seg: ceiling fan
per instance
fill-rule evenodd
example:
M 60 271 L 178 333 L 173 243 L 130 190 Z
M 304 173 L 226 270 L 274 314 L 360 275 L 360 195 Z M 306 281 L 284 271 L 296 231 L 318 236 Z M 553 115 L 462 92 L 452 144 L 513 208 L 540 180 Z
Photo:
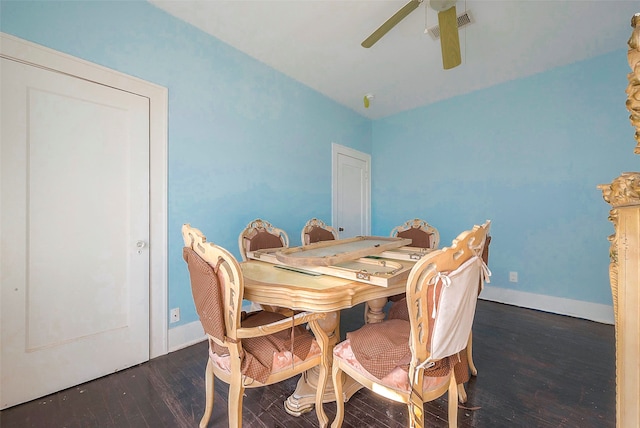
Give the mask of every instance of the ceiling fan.
M 455 0 L 429 0 L 430 7 L 438 12 L 438 21 L 440 28 L 440 37 L 443 65 L 444 69 L 451 69 L 461 64 L 461 59 L 460 48 Z M 425 0 L 411 0 L 386 21 L 367 38 L 360 44 L 366 48 L 370 48 L 389 31 L 421 4 Z

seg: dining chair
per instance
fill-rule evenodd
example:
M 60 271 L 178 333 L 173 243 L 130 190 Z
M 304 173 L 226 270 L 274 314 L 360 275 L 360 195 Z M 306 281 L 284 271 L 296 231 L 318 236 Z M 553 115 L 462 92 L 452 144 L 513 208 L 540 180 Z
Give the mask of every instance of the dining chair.
M 250 222 L 241 232 L 238 239 L 239 250 L 243 261 L 247 261 L 247 252 L 263 249 L 276 248 L 289 248 L 289 237 L 285 231 L 274 226 L 267 221 L 258 218 Z
M 473 360 L 472 353 L 472 338 L 473 334 L 471 331 L 470 334 L 468 344 L 466 351 L 467 360 L 471 374 L 472 376 L 477 376 L 478 371 Z M 487 235 L 484 243 L 481 257 L 488 270 L 489 247 L 492 237 L 489 235 Z M 479 284 L 478 291 L 478 295 L 480 294 L 484 285 L 484 281 L 481 280 Z M 489 278 L 491 274 L 489 270 L 489 275 L 486 276 L 487 279 L 486 282 L 490 282 Z
M 231 253 L 221 247 L 208 242 L 200 230 L 185 224 L 181 228 L 184 241 L 183 256 L 189 270 L 192 293 L 198 315 L 209 342 L 208 359 L 205 374 L 205 410 L 199 426 L 205 428 L 210 420 L 214 403 L 214 379 L 218 378 L 229 385 L 228 402 L 228 413 L 229 427 L 242 427 L 242 407 L 245 388 L 254 388 L 273 384 L 300 374 L 317 365 L 320 373 L 315 399 L 315 405 L 319 426 L 326 427 L 329 423 L 322 404 L 329 368 L 327 352 L 328 348 L 328 337 L 317 322 L 326 314 L 302 312 L 290 317 L 267 311 L 254 312 L 248 315 L 241 311 L 244 287 L 244 281 L 240 265 Z M 311 327 L 312 334 L 300 325 L 306 323 Z
M 473 351 L 473 330 L 470 331 L 466 349 L 461 352 L 460 356 L 461 364 L 456 365 L 456 374 L 458 381 L 458 398 L 460 403 L 464 403 L 468 400 L 464 384 L 469 380 L 470 376 L 477 376 L 478 371 L 473 360 L 472 349 Z M 480 253 L 483 263 L 484 274 L 480 280 L 478 286 L 478 296 L 481 292 L 485 282 L 489 283 L 491 274 L 488 265 L 489 247 L 492 237 L 489 235 L 491 222 L 487 220 L 487 234 L 484 243 L 473 250 L 477 253 Z
M 439 231 L 422 219 L 416 218 L 407 221 L 401 225 L 394 227 L 390 233 L 390 237 L 396 237 L 412 239 L 412 243 L 407 246 L 419 248 L 423 250 L 432 249 L 438 249 L 440 238 Z M 389 300 L 393 301 L 398 300 L 404 297 L 404 293 L 400 295 L 392 296 Z
M 440 236 L 438 230 L 423 220 L 418 218 L 415 218 L 393 228 L 390 234 L 391 237 L 399 237 L 412 239 L 412 243 L 408 246 L 426 249 L 437 249 L 439 244 Z
M 419 248 L 423 251 L 429 249 L 437 249 L 439 244 L 440 238 L 439 231 L 424 220 L 417 218 L 406 221 L 402 224 L 393 228 L 390 233 L 390 237 L 410 238 L 413 242 L 407 247 L 412 247 Z M 382 314 L 378 317 L 371 317 L 369 314 L 369 304 L 365 301 L 364 310 L 364 314 L 365 322 L 369 322 L 372 319 L 383 318 Z M 404 298 L 404 293 L 388 297 L 389 301 L 395 302 Z
M 251 251 L 274 248 L 289 248 L 289 237 L 285 231 L 272 225 L 267 221 L 259 218 L 250 222 L 240 233 L 238 239 L 239 250 L 243 261 L 247 261 L 247 253 Z M 261 305 L 261 308 L 273 312 L 278 312 L 288 316 L 294 314 L 290 309 L 273 306 Z
M 330 240 L 335 240 L 339 239 L 338 231 L 334 228 L 325 224 L 324 221 L 317 218 L 309 219 L 301 231 L 301 241 L 303 245 L 308 245 L 312 243 Z
M 448 392 L 448 427 L 457 427 L 458 389 L 453 367 L 458 361 L 458 356 L 467 344 L 473 321 L 478 294 L 478 284 L 484 274 L 483 263 L 477 247 L 484 244 L 488 222 L 462 233 L 453 241 L 451 246 L 428 254 L 418 261 L 410 271 L 406 287 L 406 309 L 409 320 L 392 317 L 379 323 L 367 324 L 353 332 L 347 333 L 346 340 L 335 346 L 333 353 L 332 376 L 336 397 L 342 397 L 342 375 L 347 375 L 375 393 L 394 401 L 405 403 L 408 407 L 410 427 L 424 427 L 424 403 L 435 399 Z M 342 400 L 337 400 L 337 412 L 331 428 L 341 427 L 344 418 L 345 405 Z

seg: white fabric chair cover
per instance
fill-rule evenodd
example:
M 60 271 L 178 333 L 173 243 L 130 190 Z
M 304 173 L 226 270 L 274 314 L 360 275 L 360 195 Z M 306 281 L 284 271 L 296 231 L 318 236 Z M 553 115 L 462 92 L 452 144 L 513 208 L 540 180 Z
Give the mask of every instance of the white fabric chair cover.
M 473 321 L 475 312 L 480 276 L 483 269 L 483 260 L 477 256 L 473 256 L 458 268 L 447 274 L 437 274 L 433 280 L 442 280 L 443 284 L 439 299 L 434 306 L 431 316 L 433 324 L 433 328 L 429 361 L 438 360 L 457 353 L 466 348 Z

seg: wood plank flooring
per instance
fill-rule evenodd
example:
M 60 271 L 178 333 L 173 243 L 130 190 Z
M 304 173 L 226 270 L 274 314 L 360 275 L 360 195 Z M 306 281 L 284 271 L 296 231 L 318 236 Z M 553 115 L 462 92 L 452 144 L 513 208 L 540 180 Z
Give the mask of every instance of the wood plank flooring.
M 600 428 L 615 427 L 615 339 L 613 326 L 480 300 L 474 324 L 474 359 L 480 374 L 466 385 L 469 398 L 464 407 L 459 407 L 458 427 L 498 428 L 503 427 L 561 427 Z M 203 342 L 129 369 L 0 412 L 0 428 L 151 427 L 197 427 L 204 408 L 204 371 L 207 355 L 207 344 Z M 277 428 L 302 428 L 318 426 L 314 410 L 296 419 L 283 410 L 283 402 L 294 389 L 297 378 L 268 387 L 246 390 L 243 412 L 244 427 Z M 366 390 L 360 390 L 346 404 L 345 428 L 358 427 L 398 428 L 407 426 L 407 407 L 382 398 Z M 227 427 L 227 385 L 216 380 L 216 399 L 209 427 Z M 427 427 L 446 427 L 446 396 L 424 406 Z M 364 309 L 360 306 L 342 313 L 341 332 L 352 330 L 362 324 Z M 331 421 L 335 414 L 335 403 L 328 403 L 324 407 Z

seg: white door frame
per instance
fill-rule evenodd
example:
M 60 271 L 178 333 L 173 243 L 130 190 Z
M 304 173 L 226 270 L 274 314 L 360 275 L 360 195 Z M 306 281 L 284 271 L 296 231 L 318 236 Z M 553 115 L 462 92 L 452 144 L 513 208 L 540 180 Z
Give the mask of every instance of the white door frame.
M 339 155 L 343 155 L 358 159 L 365 163 L 367 171 L 365 195 L 366 200 L 365 202 L 366 210 L 364 223 L 364 229 L 367 235 L 371 235 L 371 156 L 367 154 L 336 143 L 332 143 L 332 225 L 337 228 L 340 226 L 337 224 L 338 214 L 338 203 L 339 199 L 338 190 L 339 189 L 338 182 L 338 159 Z
M 149 354 L 151 359 L 166 354 L 168 349 L 167 286 L 167 134 L 168 112 L 168 92 L 166 88 L 51 49 L 7 34 L 0 32 L 0 56 L 34 66 L 59 72 L 147 97 L 150 105 L 150 181 L 149 185 L 150 199 L 150 228 L 149 249 L 150 253 L 149 328 Z

